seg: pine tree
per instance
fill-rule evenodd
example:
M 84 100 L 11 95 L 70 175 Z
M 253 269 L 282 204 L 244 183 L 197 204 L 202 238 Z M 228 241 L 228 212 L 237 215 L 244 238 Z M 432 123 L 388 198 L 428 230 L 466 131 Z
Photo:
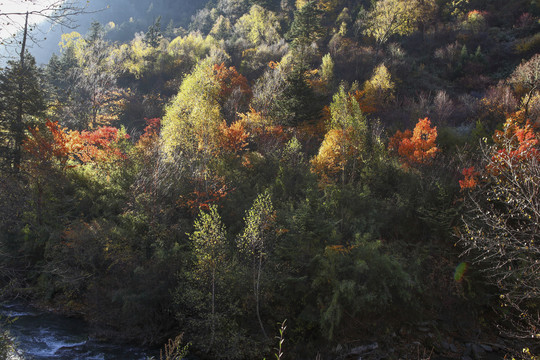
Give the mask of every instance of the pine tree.
M 316 104 L 318 103 L 315 99 L 316 97 L 314 91 L 308 83 L 305 74 L 306 68 L 301 65 L 297 65 L 287 77 L 285 81 L 285 88 L 276 101 L 277 113 L 278 117 L 282 123 L 289 125 L 296 125 L 317 117 L 319 110 Z
M 161 30 L 161 16 L 159 16 L 151 26 L 149 26 L 148 30 L 145 34 L 144 38 L 144 42 L 148 45 L 154 48 L 155 48 L 159 45 L 160 41 L 163 36 Z
M 300 10 L 295 11 L 294 19 L 287 36 L 292 41 L 291 46 L 300 57 L 300 61 L 303 62 L 306 54 L 307 49 L 311 44 L 319 39 L 323 34 L 323 28 L 321 25 L 321 11 L 317 9 L 316 3 L 312 1 L 308 1 Z
M 42 91 L 41 80 L 41 75 L 32 56 L 26 52 L 24 57 L 24 61 L 9 61 L 6 68 L 0 72 L 0 158 L 16 171 L 20 165 L 22 156 L 21 152 L 25 134 L 25 130 L 30 124 L 32 116 L 41 116 L 45 108 L 45 103 Z

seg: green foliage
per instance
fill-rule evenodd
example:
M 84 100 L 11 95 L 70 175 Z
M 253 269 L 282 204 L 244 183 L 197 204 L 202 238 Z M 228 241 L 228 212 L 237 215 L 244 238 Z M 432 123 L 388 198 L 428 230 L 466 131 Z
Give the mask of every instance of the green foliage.
M 308 84 L 305 73 L 307 69 L 301 65 L 295 65 L 291 72 L 286 76 L 282 92 L 278 93 L 275 105 L 276 109 L 276 116 L 281 124 L 292 125 L 298 125 L 304 122 L 316 119 L 321 108 L 316 103 L 316 96 L 312 87 Z
M 256 313 L 262 333 L 266 339 L 267 337 L 265 330 L 260 314 L 260 305 L 261 279 L 263 267 L 263 261 L 269 254 L 272 249 L 272 244 L 275 220 L 275 214 L 269 191 L 265 191 L 256 198 L 252 206 L 248 211 L 245 218 L 245 227 L 242 233 L 238 238 L 237 245 L 240 251 L 246 256 L 252 260 L 253 292 L 255 297 Z
M 346 336 L 347 328 L 356 316 L 361 315 L 364 320 L 363 327 L 375 326 L 383 314 L 390 315 L 398 304 L 401 309 L 406 308 L 413 298 L 412 291 L 414 287 L 412 280 L 398 260 L 387 254 L 381 248 L 381 244 L 375 241 L 371 241 L 359 236 L 350 246 L 330 246 L 325 249 L 324 253 L 315 259 L 318 271 L 314 278 L 312 286 L 317 296 L 317 304 L 321 310 L 321 329 L 324 335 L 329 339 Z
M 344 87 L 340 86 L 339 90 L 334 94 L 330 108 L 330 121 L 328 125 L 328 129 L 338 129 L 345 130 L 343 129 L 353 128 L 356 133 L 365 135 L 367 130 L 366 119 L 360 108 L 358 101 L 352 96 L 346 93 Z
M 24 56 L 24 65 L 19 61 L 8 61 L 7 66 L 0 71 L 0 165 L 13 167 L 16 172 L 21 163 L 22 149 L 22 144 L 25 137 L 25 131 L 28 126 L 34 125 L 39 117 L 43 116 L 46 108 L 45 97 L 42 91 L 42 75 L 36 64 L 35 59 L 27 52 Z
M 207 56 L 213 48 L 218 47 L 218 42 L 211 36 L 204 37 L 199 33 L 190 33 L 185 36 L 180 36 L 172 40 L 167 47 L 168 54 L 174 58 L 178 58 L 184 61 L 188 61 L 194 65 Z
M 536 34 L 530 36 L 526 38 L 520 40 L 515 46 L 516 51 L 519 53 L 526 54 L 531 53 L 536 51 L 537 52 L 540 47 L 540 34 L 536 32 Z
M 259 5 L 255 4 L 251 8 L 249 12 L 240 17 L 234 26 L 235 34 L 248 40 L 253 47 L 263 44 L 273 44 L 280 40 L 280 24 L 276 14 L 269 10 L 267 10 Z
M 172 22 L 162 34 L 159 18 L 128 42 L 109 42 L 118 34 L 94 23 L 88 35 L 64 34 L 60 57 L 52 57 L 42 76 L 30 57 L 25 57 L 29 76 L 21 78 L 15 61 L 0 70 L 0 150 L 15 149 L 13 118 L 22 99 L 26 112 L 16 131 L 36 133 L 41 117 L 50 117 L 71 129 L 59 129 L 56 138 L 67 135 L 62 148 L 51 131 L 33 137 L 35 151 L 21 158 L 20 175 L 0 174 L 0 287 L 23 292 L 47 305 L 85 314 L 102 336 L 159 344 L 182 329 L 196 357 L 234 359 L 260 358 L 273 352 L 265 331 L 287 317 L 287 342 L 277 350 L 276 358 L 326 356 L 331 348 L 376 337 L 381 339 L 420 319 L 432 320 L 436 313 L 470 317 L 469 311 L 487 313 L 491 291 L 478 274 L 474 291 L 462 293 L 474 278 L 465 276 L 463 285 L 450 277 L 458 261 L 452 235 L 463 212 L 457 163 L 475 161 L 481 154 L 476 141 L 488 135 L 520 101 L 533 122 L 539 117 L 535 51 L 535 16 L 521 13 L 530 1 L 509 2 L 503 6 L 489 1 L 383 0 L 352 2 L 328 1 L 216 0 L 194 15 L 189 33 Z M 427 116 L 440 121 L 441 154 L 429 164 L 404 167 L 387 153 L 386 135 L 407 127 L 409 120 Z M 119 120 L 125 127 L 113 131 L 120 137 L 110 147 L 119 154 L 113 159 L 81 159 L 91 142 L 99 149 L 108 146 L 90 137 L 100 124 Z M 180 357 L 179 338 L 168 343 L 166 358 Z M 410 354 L 398 354 L 400 337 L 392 342 L 396 358 L 410 358 Z M 509 86 L 486 87 L 509 77 Z M 537 300 L 530 300 L 524 309 L 537 309 Z M 512 219 L 506 223 L 526 226 L 528 222 Z M 484 205 L 481 191 L 474 200 Z M 20 84 L 28 95 L 20 98 Z M 512 269 L 525 262 L 521 256 Z M 510 278 L 525 279 L 524 272 Z M 447 334 L 443 322 L 440 337 Z M 6 160 L 12 153 L 1 151 Z
M 209 33 L 217 39 L 224 39 L 231 35 L 230 34 L 232 29 L 232 26 L 230 20 L 222 15 L 220 15 L 214 24 L 214 25 Z
M 414 32 L 415 28 L 415 23 L 420 15 L 418 11 L 418 4 L 416 0 L 379 0 L 374 3 L 374 7 L 369 13 L 367 17 L 364 31 L 366 35 L 374 37 L 378 45 L 386 43 L 393 35 L 408 35 Z
M 198 219 L 194 222 L 194 232 L 190 235 L 190 239 L 193 243 L 198 263 L 197 268 L 201 273 L 210 272 L 211 276 L 212 293 L 211 316 L 211 332 L 210 347 L 213 343 L 215 334 L 215 323 L 214 319 L 215 313 L 215 293 L 216 273 L 219 269 L 221 264 L 224 260 L 224 254 L 226 237 L 225 230 L 220 217 L 217 211 L 217 206 L 214 205 L 209 207 L 209 213 L 201 212 Z
M 295 12 L 293 21 L 290 28 L 289 32 L 287 33 L 287 37 L 292 40 L 291 46 L 300 56 L 303 59 L 306 48 L 319 39 L 323 34 L 323 29 L 321 25 L 321 12 L 314 1 L 308 1 L 304 6 Z
M 145 43 L 152 47 L 157 47 L 159 44 L 162 37 L 161 30 L 161 16 L 159 16 L 151 26 L 149 26 L 148 30 L 145 34 L 144 39 Z
M 194 232 L 190 235 L 190 239 L 193 243 L 195 250 L 195 254 L 198 261 L 198 267 L 203 271 L 209 270 L 214 273 L 222 260 L 225 245 L 226 235 L 225 229 L 217 210 L 217 206 L 211 205 L 208 213 L 201 211 L 198 218 L 194 223 Z
M 326 83 L 328 87 L 331 87 L 332 83 L 334 80 L 334 70 L 335 64 L 330 54 L 327 54 L 322 57 L 322 62 L 320 72 L 321 79 Z
M 327 125 L 328 131 L 316 157 L 312 158 L 312 170 L 320 176 L 323 182 L 333 182 L 334 179 L 339 176 L 342 184 L 353 182 L 364 163 L 369 157 L 372 149 L 368 149 L 368 141 L 372 135 L 368 133 L 367 121 L 364 115 L 360 109 L 360 105 L 354 96 L 346 93 L 342 85 L 334 96 L 330 108 L 330 118 Z
M 9 330 L 9 326 L 13 320 L 7 319 L 0 316 L 0 359 L 11 359 L 16 354 L 18 355 L 16 350 L 14 346 L 14 342 L 11 337 Z
M 164 346 L 163 350 L 160 350 L 160 360 L 182 360 L 187 356 L 190 343 L 181 347 L 183 334 L 179 334 L 174 340 L 170 339 Z
M 198 64 L 190 75 L 185 77 L 177 95 L 166 108 L 166 113 L 163 119 L 163 127 L 161 133 L 163 150 L 170 157 L 177 153 L 194 154 L 200 151 L 206 154 L 210 153 L 217 142 L 217 138 L 221 121 L 220 106 L 218 102 L 218 95 L 221 87 L 213 75 L 213 64 L 211 59 L 206 59 Z
M 66 75 L 71 81 L 70 92 L 66 102 L 58 105 L 54 110 L 53 118 L 63 124 L 78 129 L 95 128 L 99 126 L 108 125 L 113 121 L 118 119 L 118 115 L 128 91 L 119 87 L 117 83 L 117 79 L 121 69 L 120 61 L 114 58 L 117 54 L 113 45 L 106 40 L 104 30 L 98 23 L 94 23 L 90 33 L 84 38 L 79 34 L 75 32 L 63 35 L 61 45 L 62 52 L 66 54 L 67 60 L 73 57 L 77 62 L 77 66 L 72 66 Z
M 271 245 L 270 241 L 272 236 L 273 224 L 275 220 L 275 215 L 269 191 L 265 191 L 256 198 L 252 206 L 246 214 L 245 221 L 245 227 L 237 242 L 239 248 L 246 256 L 255 258 L 264 257 L 270 249 Z
M 394 98 L 395 84 L 391 79 L 391 75 L 386 66 L 382 63 L 377 66 L 374 70 L 372 77 L 364 83 L 364 90 L 366 94 L 365 96 L 370 102 L 378 105 L 388 101 Z

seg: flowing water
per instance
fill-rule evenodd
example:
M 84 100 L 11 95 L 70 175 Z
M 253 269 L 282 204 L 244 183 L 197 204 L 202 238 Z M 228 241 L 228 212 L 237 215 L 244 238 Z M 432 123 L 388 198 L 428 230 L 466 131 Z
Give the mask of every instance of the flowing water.
M 15 303 L 0 306 L 0 317 L 13 321 L 8 327 L 11 336 L 14 340 L 19 353 L 23 354 L 24 359 L 44 360 L 48 359 L 65 360 L 143 360 L 155 355 L 155 351 L 141 348 L 99 342 L 89 338 L 89 327 L 84 321 L 38 310 L 23 304 Z

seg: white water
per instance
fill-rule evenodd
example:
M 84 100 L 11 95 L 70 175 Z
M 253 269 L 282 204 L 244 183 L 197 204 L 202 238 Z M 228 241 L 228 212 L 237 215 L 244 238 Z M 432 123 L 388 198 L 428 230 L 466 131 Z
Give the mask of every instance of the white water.
M 0 306 L 0 316 L 12 321 L 8 328 L 11 336 L 15 341 L 18 351 L 28 360 L 47 360 L 51 359 L 60 360 L 146 360 L 151 352 L 141 348 L 121 346 L 113 344 L 98 342 L 89 338 L 87 324 L 80 320 L 40 311 L 21 304 L 10 304 Z

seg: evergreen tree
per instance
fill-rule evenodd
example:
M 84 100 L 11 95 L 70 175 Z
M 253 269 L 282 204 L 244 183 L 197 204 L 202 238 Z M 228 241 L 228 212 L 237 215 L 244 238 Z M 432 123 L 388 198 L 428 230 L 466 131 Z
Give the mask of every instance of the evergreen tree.
M 145 33 L 144 40 L 146 44 L 154 48 L 158 46 L 162 37 L 163 37 L 161 30 L 161 17 L 160 15 L 150 27 L 149 25 L 148 31 Z
M 24 57 L 24 62 L 18 61 L 9 61 L 6 68 L 0 72 L 0 157 L 3 161 L 17 169 L 21 161 L 21 147 L 24 140 L 24 136 L 25 130 L 31 122 L 31 117 L 41 115 L 45 109 L 45 104 L 42 89 L 40 72 L 36 65 L 35 60 L 30 54 L 26 53 Z
M 281 122 L 288 125 L 296 125 L 309 120 L 313 120 L 318 115 L 319 109 L 316 104 L 318 103 L 315 98 L 315 93 L 307 81 L 305 74 L 306 68 L 301 65 L 297 65 L 287 77 L 285 81 L 285 88 L 276 101 L 277 115 Z
M 321 25 L 321 11 L 317 9 L 316 3 L 313 1 L 309 1 L 299 10 L 295 11 L 294 19 L 291 25 L 289 32 L 287 33 L 287 37 L 292 40 L 291 45 L 295 52 L 300 56 L 300 60 L 303 61 L 308 47 L 314 42 L 323 36 L 323 28 Z

